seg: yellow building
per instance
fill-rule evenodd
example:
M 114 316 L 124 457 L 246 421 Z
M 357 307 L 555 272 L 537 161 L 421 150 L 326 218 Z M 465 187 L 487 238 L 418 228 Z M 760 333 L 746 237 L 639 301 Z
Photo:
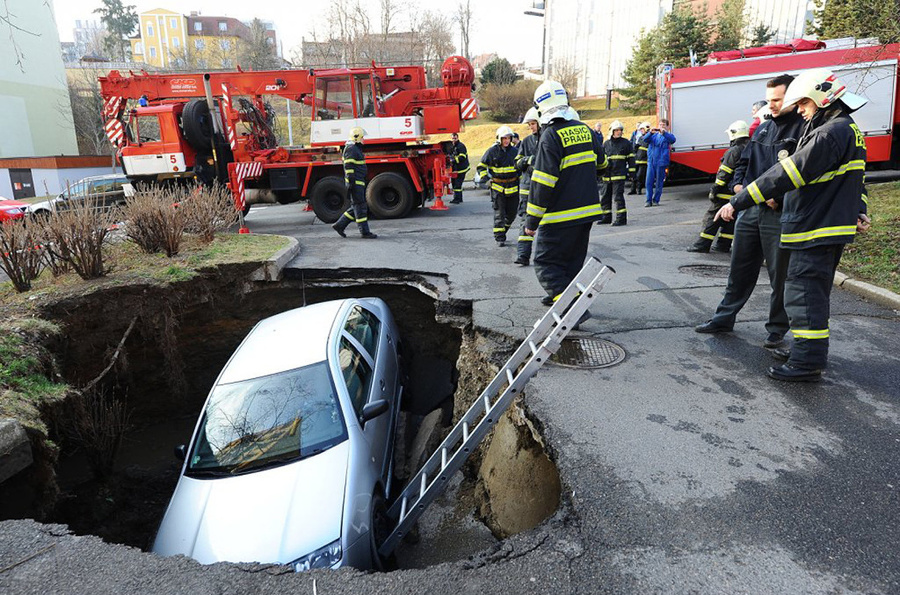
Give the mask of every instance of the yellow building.
M 140 31 L 131 40 L 133 60 L 162 68 L 187 69 L 200 68 L 223 69 L 236 67 L 243 44 L 250 39 L 250 28 L 244 23 L 235 18 L 216 16 L 202 16 L 194 11 L 188 16 L 164 9 L 156 9 L 140 14 Z M 274 28 L 267 26 L 266 36 L 275 54 L 276 41 Z

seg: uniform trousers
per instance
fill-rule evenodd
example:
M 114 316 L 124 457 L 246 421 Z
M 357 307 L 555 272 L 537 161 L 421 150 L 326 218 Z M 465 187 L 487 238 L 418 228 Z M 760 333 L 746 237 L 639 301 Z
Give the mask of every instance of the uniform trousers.
M 518 185 L 517 181 L 509 182 L 498 182 L 492 179 L 491 188 L 491 196 L 492 206 L 494 213 L 494 222 L 493 229 L 494 239 L 498 242 L 506 242 L 507 232 L 515 218 L 518 204 Z
M 517 258 L 526 261 L 530 260 L 535 237 L 526 235 L 525 229 L 527 206 L 529 195 L 529 190 L 524 188 L 520 188 L 519 202 L 517 214 L 522 222 L 517 242 Z
M 591 228 L 593 221 L 563 226 L 556 224 L 540 225 L 534 243 L 534 267 L 539 282 L 548 295 L 555 299 L 562 293 L 583 267 L 587 254 Z
M 368 219 L 367 214 L 368 213 L 365 192 L 365 186 L 354 184 L 349 190 L 351 201 L 351 208 L 344 212 L 335 224 L 335 228 L 343 231 L 350 223 L 355 221 L 357 223 L 360 233 L 364 235 L 369 233 Z

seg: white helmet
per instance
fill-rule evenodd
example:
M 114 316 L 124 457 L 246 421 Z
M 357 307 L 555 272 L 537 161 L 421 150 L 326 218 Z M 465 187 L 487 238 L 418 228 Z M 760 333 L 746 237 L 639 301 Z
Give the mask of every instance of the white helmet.
M 610 132 L 611 132 L 618 129 L 623 131 L 624 133 L 624 125 L 621 121 L 617 120 L 615 120 L 610 124 L 609 128 Z
M 498 128 L 496 132 L 496 137 L 499 141 L 502 137 L 513 137 L 514 131 L 508 125 L 503 125 Z
M 569 105 L 567 93 L 564 87 L 557 81 L 548 80 L 541 84 L 534 92 L 534 106 L 538 112 L 540 124 L 544 125 L 550 122 L 554 118 L 563 117 L 562 112 Z
M 868 101 L 864 98 L 846 91 L 846 87 L 834 74 L 831 70 L 823 68 L 804 71 L 791 82 L 786 92 L 782 107 L 784 109 L 795 104 L 803 98 L 810 98 L 820 109 L 829 106 L 839 99 L 843 101 L 851 111 L 857 110 Z
M 732 141 L 738 138 L 749 137 L 749 124 L 743 120 L 736 120 L 735 122 L 731 123 L 725 131 L 728 135 L 730 140 Z
M 526 124 L 531 121 L 539 122 L 539 117 L 538 110 L 534 107 L 530 107 L 526 113 L 521 123 Z
M 362 142 L 366 134 L 366 132 L 363 128 L 359 127 L 355 127 L 350 129 L 349 133 L 348 142 L 354 143 L 358 143 Z

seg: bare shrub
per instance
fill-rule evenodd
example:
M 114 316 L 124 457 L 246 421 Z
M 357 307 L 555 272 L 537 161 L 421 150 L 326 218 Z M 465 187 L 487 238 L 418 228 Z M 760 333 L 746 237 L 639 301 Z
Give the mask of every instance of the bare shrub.
M 130 428 L 130 414 L 124 402 L 105 388 L 96 387 L 71 396 L 68 400 L 70 407 L 67 426 L 69 436 L 78 447 L 83 449 L 89 465 L 94 476 L 99 479 L 107 477 L 112 473 L 114 464 L 124 436 Z
M 152 186 L 126 199 L 124 215 L 128 222 L 126 226 L 126 236 L 147 253 L 165 252 L 167 257 L 172 257 L 179 252 L 185 229 L 185 212 L 177 206 L 185 194 L 172 188 L 164 188 Z
M 536 81 L 525 80 L 517 82 L 511 85 L 501 85 L 489 84 L 482 87 L 479 94 L 479 99 L 485 108 L 491 109 L 490 114 L 491 119 L 497 122 L 519 122 L 527 111 L 533 104 L 534 91 L 540 83 Z
M 235 206 L 233 195 L 229 189 L 223 185 L 215 184 L 210 187 L 199 187 L 193 192 L 181 203 L 180 208 L 184 211 L 187 231 L 198 235 L 203 242 L 208 243 L 214 239 L 216 233 L 228 229 L 238 221 L 238 213 Z
M 30 225 L 25 225 L 23 221 L 12 220 L 0 223 L 0 268 L 10 279 L 16 291 L 23 292 L 31 289 L 31 283 L 40 273 L 43 268 L 43 248 L 39 246 L 40 242 L 34 231 L 34 227 Z
M 81 201 L 73 201 L 63 210 L 59 210 L 48 217 L 41 227 L 41 233 L 45 240 L 45 249 L 51 253 L 47 258 L 66 262 L 84 280 L 103 277 L 109 270 L 104 260 L 103 248 L 108 240 L 112 226 L 118 219 L 118 211 L 104 209 L 98 200 L 88 199 Z

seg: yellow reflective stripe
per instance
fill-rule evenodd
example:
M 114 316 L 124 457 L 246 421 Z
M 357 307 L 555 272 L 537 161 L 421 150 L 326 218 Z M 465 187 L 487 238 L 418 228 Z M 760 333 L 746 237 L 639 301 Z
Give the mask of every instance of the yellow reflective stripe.
M 554 188 L 558 180 L 558 177 L 538 170 L 534 170 L 531 178 L 533 182 L 537 182 L 549 187 Z
M 621 175 L 619 176 L 603 176 L 602 179 L 604 181 L 614 181 L 625 180 L 627 176 Z
M 868 198 L 866 194 L 862 194 L 861 197 L 861 198 L 866 205 L 868 206 L 869 204 Z
M 627 208 L 622 208 L 615 211 L 617 212 L 615 213 L 619 214 L 623 213 L 627 213 Z
M 850 171 L 857 171 L 865 169 L 865 160 L 851 160 L 841 166 L 836 170 L 825 173 L 810 182 L 810 184 L 826 182 L 831 180 L 838 175 L 842 175 Z
M 800 188 L 806 184 L 791 157 L 787 157 L 779 161 L 785 171 L 788 175 L 795 187 L 796 188 Z
M 635 163 L 639 165 L 645 165 L 649 162 L 646 160 L 636 160 Z
M 492 165 L 489 169 L 494 173 L 515 173 L 517 169 L 513 166 L 493 167 Z
M 368 222 L 367 221 L 367 217 L 363 218 L 360 218 L 355 221 L 358 223 Z
M 715 235 L 708 234 L 704 232 L 702 232 L 698 235 L 702 238 L 710 240 L 714 240 L 715 239 Z
M 346 217 L 351 221 L 356 221 L 351 211 L 348 211 L 342 214 L 344 215 L 342 216 Z
M 541 221 L 540 225 L 556 223 L 576 220 L 593 216 L 603 214 L 603 211 L 599 204 L 596 204 L 583 207 L 545 214 Z
M 356 184 L 359 185 L 365 186 L 365 181 L 356 180 Z
M 467 153 L 460 153 L 456 155 L 457 160 L 458 160 L 462 158 L 467 158 Z
M 519 187 L 519 194 L 525 196 L 529 195 L 530 191 L 530 189 L 526 187 L 526 188 Z
M 629 158 L 631 156 L 621 155 L 610 155 L 609 154 L 608 159 L 613 160 L 625 160 Z
M 607 167 L 608 165 L 608 159 L 606 155 L 604 155 L 604 159 L 603 162 L 598 164 L 597 167 L 599 169 L 603 169 Z
M 530 242 L 534 241 L 534 237 L 526 235 L 522 235 L 518 236 L 518 241 L 523 242 Z
M 795 338 L 806 339 L 829 339 L 829 329 L 790 329 Z
M 585 151 L 566 156 L 561 160 L 559 169 L 562 170 L 566 168 L 587 163 L 596 163 L 596 154 L 592 151 Z
M 547 209 L 534 204 L 529 201 L 526 206 L 526 211 L 527 215 L 538 217 L 543 217 Z
M 732 168 L 728 167 L 723 164 L 724 165 L 720 165 L 719 170 L 728 173 L 734 173 L 734 171 Z
M 492 183 L 491 186 L 491 190 L 501 192 L 505 189 L 504 188 L 503 186 L 497 183 Z
M 748 192 L 756 204 L 760 204 L 764 203 L 766 199 L 763 196 L 760 190 L 755 182 L 751 182 L 747 187 Z
M 508 229 L 504 227 L 494 227 L 493 230 L 493 232 L 497 233 L 502 232 L 504 232 Z
M 505 194 L 516 194 L 518 193 L 518 189 L 517 185 L 512 187 L 506 187 L 504 191 Z
M 365 160 L 359 160 L 348 158 L 344 158 L 343 161 L 344 164 L 358 164 L 363 165 L 366 163 Z
M 600 214 L 602 215 L 606 214 L 610 214 L 613 212 L 610 210 L 606 210 L 601 207 Z
M 720 232 L 720 237 L 726 239 L 733 239 L 734 237 L 734 235 Z
M 718 193 L 718 194 L 713 195 L 717 198 L 728 200 L 729 200 L 735 195 L 731 194 Z
M 726 184 L 725 180 L 720 179 L 716 179 L 715 182 L 716 185 L 721 186 L 725 186 Z
M 856 235 L 856 225 L 849 225 L 847 226 L 838 226 L 821 228 L 804 232 L 786 234 L 786 233 L 781 234 L 781 242 L 786 243 L 802 242 L 819 238 L 850 235 Z

